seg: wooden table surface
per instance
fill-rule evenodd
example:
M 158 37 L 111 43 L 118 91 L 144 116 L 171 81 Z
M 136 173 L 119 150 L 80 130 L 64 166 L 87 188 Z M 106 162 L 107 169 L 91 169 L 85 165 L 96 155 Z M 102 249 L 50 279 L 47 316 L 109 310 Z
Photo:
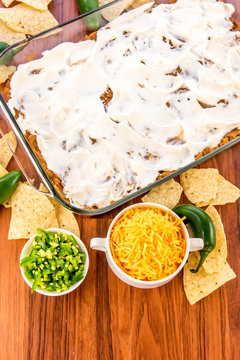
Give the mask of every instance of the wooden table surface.
M 149 360 L 222 360 L 240 360 L 239 342 L 240 338 L 240 309 L 239 305 L 240 287 L 240 249 L 239 245 L 240 233 L 239 212 L 239 202 L 218 207 L 224 226 L 228 243 L 228 261 L 238 277 L 225 285 L 192 307 L 183 293 L 182 272 L 172 282 L 160 288 L 149 290 L 136 289 L 121 282 L 109 269 L 104 254 L 90 249 L 89 245 L 91 237 L 104 236 L 112 219 L 120 209 L 114 210 L 104 215 L 96 217 L 77 216 L 82 238 L 89 251 L 90 267 L 86 280 L 77 290 L 68 295 L 56 298 L 46 297 L 36 293 L 31 295 L 30 289 L 22 279 L 19 268 L 19 256 L 25 240 L 11 241 L 7 239 L 11 210 L 0 206 L 0 356 L 0 360 L 67 360 L 78 359 L 89 360 Z M 201 167 L 216 167 L 224 177 L 240 188 L 240 164 L 239 159 L 240 143 L 201 165 Z M 54 0 L 50 8 L 60 22 L 77 14 L 75 1 Z M 232 1 L 237 7 L 236 19 L 240 19 L 240 7 L 239 0 Z M 17 167 L 13 160 L 10 165 L 10 169 Z

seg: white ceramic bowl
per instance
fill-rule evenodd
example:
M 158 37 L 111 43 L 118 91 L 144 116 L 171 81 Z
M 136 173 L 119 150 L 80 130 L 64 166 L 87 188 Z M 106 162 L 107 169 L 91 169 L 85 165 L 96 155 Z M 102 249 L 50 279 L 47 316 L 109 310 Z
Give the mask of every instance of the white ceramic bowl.
M 121 280 L 129 285 L 139 288 L 148 289 L 159 287 L 166 284 L 170 281 L 181 271 L 185 264 L 187 260 L 190 251 L 196 251 L 202 249 L 204 245 L 202 239 L 196 238 L 190 238 L 186 227 L 183 222 L 180 225 L 185 236 L 186 242 L 186 247 L 184 259 L 176 271 L 167 277 L 159 280 L 151 281 L 139 280 L 134 278 L 130 276 L 126 273 L 118 266 L 114 260 L 111 252 L 109 243 L 110 239 L 110 234 L 113 227 L 115 223 L 122 214 L 126 211 L 132 208 L 139 207 L 153 207 L 158 208 L 164 211 L 169 211 L 174 218 L 180 219 L 172 210 L 162 205 L 154 203 L 138 203 L 128 207 L 123 210 L 115 217 L 110 225 L 106 238 L 95 238 L 91 239 L 90 247 L 95 250 L 99 250 L 105 252 L 106 257 L 109 265 L 112 270 Z
M 89 257 L 88 252 L 84 244 L 77 236 L 70 232 L 64 229 L 54 228 L 44 230 L 47 232 L 61 232 L 61 233 L 74 236 L 75 239 L 82 251 L 84 251 L 86 255 L 84 267 L 84 274 L 83 272 L 84 277 L 80 281 L 75 284 L 71 286 L 65 291 L 59 293 L 55 292 L 51 292 L 37 288 L 35 291 L 41 294 L 49 296 L 59 296 L 67 294 L 73 291 L 83 282 L 86 277 L 88 271 L 89 265 Z M 20 261 L 25 257 L 29 255 L 32 247 L 32 244 L 37 234 L 36 234 L 30 238 L 26 243 L 23 248 L 20 257 Z M 32 287 L 32 283 L 24 274 L 25 269 L 21 267 L 20 269 L 23 277 L 26 283 L 31 287 Z

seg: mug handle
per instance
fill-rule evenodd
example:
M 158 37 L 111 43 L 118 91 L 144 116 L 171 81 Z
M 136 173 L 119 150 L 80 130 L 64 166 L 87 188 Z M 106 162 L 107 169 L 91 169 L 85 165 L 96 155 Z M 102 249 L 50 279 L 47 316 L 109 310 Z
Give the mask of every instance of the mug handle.
M 203 239 L 199 238 L 189 238 L 190 244 L 190 250 L 189 250 L 190 252 L 195 251 L 197 251 L 203 249 L 204 245 L 204 243 Z
M 90 243 L 90 247 L 95 250 L 99 250 L 105 252 L 107 251 L 107 238 L 94 238 L 92 239 L 91 239 Z

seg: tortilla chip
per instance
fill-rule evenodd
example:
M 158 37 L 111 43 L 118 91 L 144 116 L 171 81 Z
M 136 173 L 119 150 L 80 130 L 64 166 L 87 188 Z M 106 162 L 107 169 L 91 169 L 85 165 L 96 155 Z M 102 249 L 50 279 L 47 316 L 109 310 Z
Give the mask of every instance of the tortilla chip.
M 6 208 L 10 208 L 12 206 L 12 202 L 11 201 L 12 197 L 10 196 L 7 200 L 2 203 L 2 205 Z M 33 179 L 29 179 L 32 185 L 34 185 L 35 180 Z M 24 184 L 29 185 L 28 181 L 25 181 Z
M 219 173 L 217 169 L 210 168 L 206 169 L 191 169 L 185 172 L 180 175 L 180 182 L 183 188 L 185 194 L 190 201 L 198 206 L 203 206 L 208 205 L 216 198 L 217 192 L 218 187 L 219 177 L 218 178 Z
M 219 179 L 217 192 L 216 197 L 212 202 L 211 204 L 214 205 L 223 205 L 229 203 L 233 203 L 238 200 L 238 199 L 240 196 L 240 189 L 234 185 L 230 182 L 226 180 L 223 176 L 219 175 Z
M 0 27 L 1 41 L 11 45 L 15 43 L 25 39 L 26 38 L 25 34 L 20 33 L 15 31 L 8 27 L 5 23 L 0 20 Z
M 134 1 L 131 5 L 131 8 L 135 9 L 136 8 L 145 4 L 152 1 L 153 0 L 138 0 Z
M 59 228 L 67 230 L 71 232 L 77 236 L 80 237 L 80 233 L 78 224 L 76 219 L 73 213 L 69 210 L 63 206 L 56 200 L 50 197 L 48 198 L 54 207 L 59 225 Z M 48 191 L 42 183 L 39 188 L 40 191 L 44 192 Z
M 185 294 L 191 305 L 195 304 L 196 302 L 205 297 L 230 280 L 235 278 L 236 274 L 232 270 L 226 261 L 221 271 L 213 274 L 208 274 L 202 266 L 197 273 L 193 273 L 189 270 L 196 268 L 200 258 L 199 253 L 193 252 L 189 254 L 188 261 L 184 267 L 183 281 Z
M 5 169 L 0 163 L 0 177 L 1 177 L 7 174 L 8 173 L 6 169 L 5 171 Z
M 79 228 L 78 223 L 73 213 L 69 210 L 63 206 L 56 200 L 52 198 L 49 198 L 49 199 L 54 207 L 59 224 L 59 228 L 67 230 L 71 232 L 77 236 L 80 237 L 80 232 Z
M 5 169 L 12 157 L 12 153 L 6 143 L 3 137 L 0 140 L 0 163 Z M 17 140 L 15 134 L 12 132 L 14 131 L 11 131 L 4 136 L 7 142 L 13 151 L 15 152 L 17 145 Z
M 8 9 L 0 8 L 0 19 L 8 26 L 12 29 L 18 32 L 30 35 L 33 35 L 57 25 L 59 25 L 57 21 L 54 17 L 49 11 L 50 10 L 42 11 L 36 10 L 27 5 L 23 4 L 20 4 Z
M 227 246 L 226 239 L 222 222 L 219 214 L 215 208 L 211 205 L 206 209 L 206 212 L 211 218 L 214 224 L 216 232 L 216 245 L 214 249 L 208 256 L 203 265 L 204 268 L 207 273 L 211 274 L 215 272 L 220 272 L 224 266 L 225 263 L 227 258 Z
M 134 0 L 122 0 L 122 1 L 114 5 L 102 10 L 101 13 L 105 20 L 110 21 L 114 19 L 120 15 L 125 9 L 126 8 L 132 4 Z M 101 6 L 109 3 L 113 0 L 99 0 L 99 6 Z
M 11 198 L 12 213 L 9 232 L 8 239 L 24 239 L 29 238 L 35 234 L 38 228 L 46 229 L 58 227 L 58 223 L 54 207 L 53 206 L 46 196 L 39 193 L 30 186 L 24 183 L 20 183 Z
M 154 188 L 146 195 L 142 198 L 142 202 L 151 202 L 160 204 L 167 207 L 171 209 L 175 207 L 178 203 L 180 199 L 183 190 L 180 184 L 173 179 L 170 180 Z
M 3 83 L 15 72 L 16 68 L 15 66 L 11 66 L 1 65 L 0 68 L 0 84 Z
M 47 10 L 48 8 L 48 4 L 53 0 L 18 0 L 18 2 L 24 3 L 34 8 L 34 9 L 43 10 Z M 7 7 L 12 4 L 15 0 L 2 0 L 2 4 L 3 3 L 5 7 Z

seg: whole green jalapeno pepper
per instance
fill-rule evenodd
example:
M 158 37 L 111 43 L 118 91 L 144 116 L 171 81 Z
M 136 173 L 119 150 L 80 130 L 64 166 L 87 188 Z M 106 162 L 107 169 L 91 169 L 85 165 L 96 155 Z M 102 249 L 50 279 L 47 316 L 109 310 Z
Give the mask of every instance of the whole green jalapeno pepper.
M 18 184 L 22 177 L 22 172 L 20 171 L 12 171 L 0 178 L 0 204 L 1 204 L 11 196 L 15 190 Z
M 97 8 L 99 7 L 99 3 L 98 0 L 77 0 L 77 4 L 79 9 L 82 14 Z M 87 25 L 91 30 L 95 31 L 99 29 L 101 25 L 101 16 L 100 12 L 96 12 L 96 13 L 90 15 L 85 18 L 85 21 Z
M 186 217 L 185 223 L 190 223 L 193 229 L 195 236 L 203 239 L 204 243 L 204 247 L 200 251 L 200 260 L 198 265 L 196 269 L 192 269 L 191 272 L 196 273 L 200 268 L 204 262 L 211 251 L 215 248 L 216 242 L 215 228 L 211 218 L 208 214 L 201 209 L 195 206 L 191 205 L 178 205 L 172 210 L 180 217 Z

